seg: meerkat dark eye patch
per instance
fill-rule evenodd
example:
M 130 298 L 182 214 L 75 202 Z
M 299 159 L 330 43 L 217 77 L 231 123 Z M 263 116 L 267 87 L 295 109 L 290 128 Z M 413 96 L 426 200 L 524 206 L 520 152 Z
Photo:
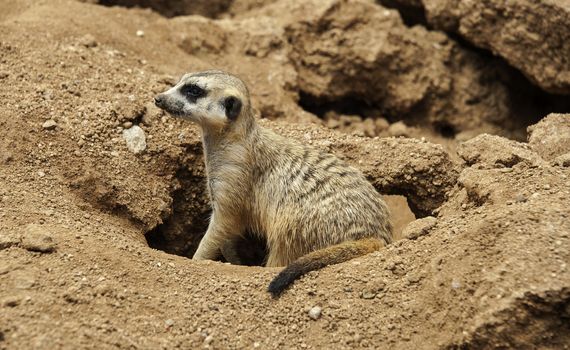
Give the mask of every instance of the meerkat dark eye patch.
M 206 91 L 197 85 L 195 84 L 190 83 L 185 85 L 181 88 L 181 93 L 188 98 L 188 100 L 192 102 L 196 102 L 197 99 L 206 95 Z
M 231 96 L 224 99 L 223 103 L 224 109 L 225 107 L 226 117 L 230 120 L 236 120 L 239 115 L 241 111 L 242 103 L 239 99 L 233 96 Z

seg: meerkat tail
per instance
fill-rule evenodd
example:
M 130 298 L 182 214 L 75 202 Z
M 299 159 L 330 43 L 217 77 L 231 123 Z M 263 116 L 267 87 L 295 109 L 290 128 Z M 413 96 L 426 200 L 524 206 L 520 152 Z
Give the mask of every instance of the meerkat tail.
M 369 253 L 376 251 L 385 246 L 385 242 L 377 238 L 366 238 L 354 241 L 347 241 L 312 252 L 301 257 L 294 261 L 278 274 L 271 282 L 268 287 L 268 291 L 274 297 L 278 296 L 291 284 L 297 279 L 308 272 L 320 269 L 329 265 L 338 264 Z

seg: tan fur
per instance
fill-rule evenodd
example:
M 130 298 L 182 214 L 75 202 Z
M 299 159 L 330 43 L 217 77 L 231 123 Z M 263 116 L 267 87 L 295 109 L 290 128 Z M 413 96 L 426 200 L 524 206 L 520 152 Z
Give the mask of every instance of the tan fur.
M 241 80 L 224 72 L 209 71 L 185 75 L 177 85 L 158 97 L 160 107 L 180 117 L 198 123 L 202 129 L 208 188 L 213 210 L 209 227 L 193 258 L 198 259 L 215 259 L 224 251 L 230 261 L 237 259 L 235 252 L 231 252 L 231 242 L 246 232 L 252 232 L 263 236 L 267 241 L 268 253 L 267 266 L 286 266 L 307 254 L 313 253 L 303 261 L 307 263 L 316 259 L 331 264 L 373 251 L 392 241 L 392 228 L 387 207 L 381 197 L 359 171 L 330 154 L 278 135 L 256 123 L 250 104 L 248 90 Z M 234 120 L 220 118 L 222 102 L 228 95 L 238 98 L 242 104 L 239 116 Z M 190 83 L 203 87 L 207 95 L 193 103 L 180 93 L 182 87 Z M 350 243 L 318 252 L 313 252 L 348 241 L 358 241 L 358 249 L 350 249 Z

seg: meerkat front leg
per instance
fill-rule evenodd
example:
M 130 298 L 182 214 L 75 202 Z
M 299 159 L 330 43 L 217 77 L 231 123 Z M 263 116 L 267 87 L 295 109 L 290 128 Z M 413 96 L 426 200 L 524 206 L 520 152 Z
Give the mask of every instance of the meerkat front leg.
M 214 260 L 218 258 L 221 254 L 221 250 L 222 244 L 226 241 L 227 233 L 223 229 L 221 223 L 216 220 L 216 216 L 214 211 L 211 217 L 209 225 L 207 230 L 205 234 L 201 240 L 197 249 L 192 259 L 195 260 Z
M 206 233 L 200 242 L 198 247 L 192 258 L 194 260 L 215 260 L 220 256 L 221 252 L 221 246 L 220 244 L 222 235 L 218 228 L 211 222 L 208 228 Z
M 239 264 L 240 261 L 235 251 L 234 244 L 235 237 L 239 236 L 239 232 L 234 231 L 238 229 L 238 225 L 230 225 L 226 222 L 220 222 L 214 212 L 212 216 L 206 233 L 200 242 L 198 247 L 192 259 L 195 260 L 214 260 L 220 257 L 220 255 L 224 255 L 224 258 L 231 263 Z M 232 232 L 227 229 L 228 227 L 232 227 Z

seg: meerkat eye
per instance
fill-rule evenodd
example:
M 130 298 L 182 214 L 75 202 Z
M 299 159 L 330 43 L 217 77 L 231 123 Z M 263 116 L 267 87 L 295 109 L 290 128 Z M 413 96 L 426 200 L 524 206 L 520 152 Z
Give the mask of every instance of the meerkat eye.
M 187 96 L 192 98 L 196 98 L 201 97 L 205 94 L 204 90 L 198 86 L 194 84 L 187 84 L 189 85 L 185 85 L 182 89 L 182 93 Z

